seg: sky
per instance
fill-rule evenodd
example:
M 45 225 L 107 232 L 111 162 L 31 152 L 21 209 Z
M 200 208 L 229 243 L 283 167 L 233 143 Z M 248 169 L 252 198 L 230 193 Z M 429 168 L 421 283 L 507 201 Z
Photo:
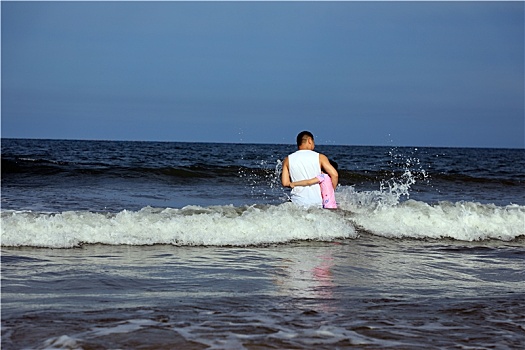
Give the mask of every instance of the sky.
M 263 2 L 242 1 L 226 2 L 135 1 L 49 2 L 1 1 L 1 138 L 30 138 L 293 144 L 298 131 L 311 130 L 318 144 L 347 145 L 524 148 L 524 64 L 524 2 L 355 2 L 351 1 Z

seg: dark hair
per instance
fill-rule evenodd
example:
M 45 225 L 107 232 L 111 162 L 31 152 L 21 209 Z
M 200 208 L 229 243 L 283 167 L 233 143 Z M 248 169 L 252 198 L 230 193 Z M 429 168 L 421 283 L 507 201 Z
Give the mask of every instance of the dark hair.
M 329 159 L 330 164 L 334 167 L 337 172 L 338 170 L 338 164 L 334 161 Z
M 296 139 L 298 147 L 302 145 L 303 143 L 307 141 L 308 138 L 312 138 L 313 141 L 314 139 L 314 137 L 312 133 L 308 131 L 302 131 L 297 135 L 297 139 Z

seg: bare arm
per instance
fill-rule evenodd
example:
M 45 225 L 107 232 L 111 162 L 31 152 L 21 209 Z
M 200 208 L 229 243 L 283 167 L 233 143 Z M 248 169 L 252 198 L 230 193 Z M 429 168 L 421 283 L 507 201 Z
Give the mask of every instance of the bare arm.
M 312 185 L 317 184 L 320 182 L 318 178 L 316 176 L 315 178 L 293 182 L 290 185 L 291 188 L 293 188 L 297 186 L 308 186 Z
M 336 169 L 331 165 L 328 159 L 325 155 L 321 154 L 319 156 L 320 166 L 321 164 L 321 169 L 330 176 L 334 190 L 336 189 L 338 182 L 338 173 Z
M 286 187 L 290 187 L 291 183 L 291 181 L 289 171 L 289 162 L 288 157 L 286 157 L 283 162 L 282 168 L 281 181 L 283 186 Z

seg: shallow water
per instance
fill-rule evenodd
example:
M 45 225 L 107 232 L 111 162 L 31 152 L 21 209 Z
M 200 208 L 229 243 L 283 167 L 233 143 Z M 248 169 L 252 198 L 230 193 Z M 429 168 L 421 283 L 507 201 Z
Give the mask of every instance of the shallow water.
M 523 239 L 511 242 L 492 241 L 481 244 L 450 241 L 388 239 L 362 234 L 359 238 L 326 242 L 299 242 L 261 247 L 223 247 L 123 246 L 92 245 L 74 249 L 3 248 L 2 254 L 2 345 L 4 349 L 43 348 L 200 348 L 237 349 L 305 348 L 328 349 L 352 347 L 365 348 L 418 348 L 422 345 L 436 349 L 458 347 L 516 349 L 525 343 L 525 303 Z

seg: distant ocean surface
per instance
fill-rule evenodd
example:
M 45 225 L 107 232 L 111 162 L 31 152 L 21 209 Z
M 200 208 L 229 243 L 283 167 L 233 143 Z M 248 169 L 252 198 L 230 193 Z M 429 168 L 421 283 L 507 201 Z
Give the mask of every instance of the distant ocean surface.
M 329 146 L 320 144 L 315 149 L 339 163 L 340 184 L 336 191 L 339 210 L 302 209 L 289 202 L 289 190 L 280 185 L 281 160 L 297 148 L 293 145 L 1 139 L 2 349 L 333 349 L 354 348 L 377 349 L 456 349 L 522 349 L 525 345 L 525 149 L 501 149 Z

